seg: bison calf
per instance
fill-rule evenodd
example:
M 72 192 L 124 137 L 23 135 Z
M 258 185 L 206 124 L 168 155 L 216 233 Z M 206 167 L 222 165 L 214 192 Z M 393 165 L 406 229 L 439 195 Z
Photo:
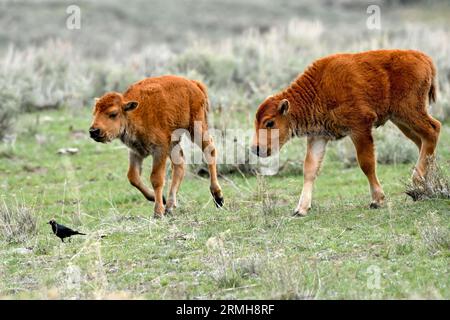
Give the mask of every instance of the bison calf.
M 267 156 L 276 151 L 293 136 L 307 136 L 307 149 L 304 165 L 304 183 L 300 199 L 294 214 L 305 215 L 310 208 L 314 181 L 318 173 L 328 141 L 350 136 L 354 144 L 359 164 L 368 179 L 372 198 L 371 207 L 376 208 L 383 204 L 385 196 L 376 175 L 376 163 L 372 130 L 390 120 L 410 139 L 417 145 L 420 155 L 413 175 L 413 179 L 423 179 L 427 168 L 427 157 L 434 154 L 440 131 L 440 122 L 434 119 L 428 114 L 427 109 L 430 101 L 435 101 L 437 88 L 436 81 L 436 71 L 431 58 L 421 52 L 409 50 L 378 50 L 352 54 L 335 54 L 316 61 L 286 89 L 266 99 L 260 106 L 256 114 L 255 127 L 256 131 L 252 151 L 261 156 Z
M 217 207 L 223 206 L 223 195 L 217 178 L 216 165 L 216 152 L 212 139 L 208 133 L 207 114 L 209 105 L 206 87 L 199 82 L 175 76 L 161 76 L 163 77 L 148 78 L 131 85 L 125 93 L 110 92 L 98 99 L 95 106 L 93 114 L 94 118 L 89 131 L 91 138 L 98 142 L 106 143 L 118 138 L 129 148 L 129 163 L 128 178 L 131 184 L 143 193 L 148 200 L 155 201 L 155 216 L 161 216 L 177 206 L 176 194 L 184 175 L 184 157 L 179 144 L 181 136 L 178 132 L 182 131 L 187 132 L 191 139 L 200 146 L 207 158 L 210 177 L 210 189 Z M 150 178 L 154 191 L 149 190 L 141 181 L 142 162 L 150 154 L 153 158 L 153 166 Z M 163 189 L 165 181 L 166 158 L 170 158 L 172 165 L 172 179 L 167 204 L 163 196 Z

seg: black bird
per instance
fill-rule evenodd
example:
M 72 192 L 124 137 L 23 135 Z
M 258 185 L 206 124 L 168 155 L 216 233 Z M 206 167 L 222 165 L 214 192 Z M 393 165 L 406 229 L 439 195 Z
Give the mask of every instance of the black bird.
M 54 220 L 52 219 L 47 223 L 51 225 L 53 233 L 58 237 L 60 238 L 62 242 L 64 242 L 64 238 L 70 237 L 73 235 L 84 235 L 86 234 L 75 231 L 63 225 L 59 224 Z

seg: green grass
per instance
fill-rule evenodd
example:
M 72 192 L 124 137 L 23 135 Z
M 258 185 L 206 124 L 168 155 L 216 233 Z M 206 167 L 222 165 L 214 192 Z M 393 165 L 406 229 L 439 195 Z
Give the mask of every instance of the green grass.
M 208 192 L 208 180 L 188 173 L 179 192 L 179 206 L 172 216 L 158 220 L 153 219 L 153 204 L 146 201 L 126 180 L 127 151 L 117 142 L 108 145 L 96 144 L 74 130 L 85 132 L 89 125 L 90 113 L 86 110 L 73 115 L 65 111 L 40 113 L 38 126 L 35 114 L 22 117 L 17 127 L 20 131 L 17 142 L 9 149 L 4 146 L 0 153 L 0 196 L 8 203 L 17 201 L 33 207 L 37 221 L 37 235 L 29 237 L 25 243 L 0 243 L 0 298 L 208 298 L 345 299 L 362 298 L 450 298 L 449 279 L 449 250 L 450 204 L 449 200 L 412 201 L 403 193 L 412 165 L 379 165 L 378 172 L 388 198 L 386 207 L 378 210 L 368 210 L 369 196 L 366 179 L 358 167 L 345 168 L 331 152 L 327 155 L 321 175 L 317 180 L 311 214 L 304 218 L 292 218 L 291 214 L 298 201 L 302 180 L 302 176 L 285 173 L 260 179 L 250 176 L 231 175 L 221 181 L 226 199 L 225 210 L 216 209 Z M 89 234 L 64 245 L 54 236 L 46 222 L 52 218 Z M 450 155 L 448 147 L 449 127 L 444 125 L 439 148 L 441 163 L 448 166 Z M 57 150 L 63 147 L 77 147 L 81 152 L 72 156 L 57 155 Z M 379 286 L 373 286 L 374 270 L 379 272 Z M 30 248 L 29 254 L 17 253 L 16 248 Z M 149 174 L 150 160 L 146 160 L 145 175 Z

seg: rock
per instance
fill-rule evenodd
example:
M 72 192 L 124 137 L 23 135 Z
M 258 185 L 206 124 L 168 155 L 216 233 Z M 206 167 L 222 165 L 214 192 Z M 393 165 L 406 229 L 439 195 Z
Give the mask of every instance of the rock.
M 79 152 L 79 149 L 77 148 L 62 148 L 57 151 L 57 154 L 63 155 L 67 154 L 71 155 L 75 154 Z
M 23 254 L 23 255 L 27 254 L 31 254 L 32 252 L 32 250 L 27 248 L 14 248 L 16 249 L 12 249 L 11 252 L 19 254 Z

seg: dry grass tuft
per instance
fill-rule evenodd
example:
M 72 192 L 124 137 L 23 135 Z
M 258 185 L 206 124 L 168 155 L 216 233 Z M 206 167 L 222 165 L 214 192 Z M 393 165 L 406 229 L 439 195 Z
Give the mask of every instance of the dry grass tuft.
M 442 252 L 448 252 L 450 249 L 450 233 L 447 228 L 443 227 L 436 212 L 431 212 L 426 215 L 426 219 L 424 222 L 418 223 L 417 227 L 421 236 L 423 242 L 428 251 L 432 256 L 436 256 Z
M 411 197 L 415 201 L 430 199 L 450 199 L 450 182 L 449 178 L 444 171 L 439 165 L 434 157 L 430 157 L 427 159 L 428 165 L 428 169 L 426 174 L 423 179 L 415 179 L 410 183 L 406 184 L 406 189 L 405 193 Z
M 3 199 L 0 205 L 0 235 L 7 243 L 22 243 L 27 241 L 36 235 L 37 231 L 37 222 L 34 210 L 33 208 L 17 202 L 17 201 L 8 203 Z

